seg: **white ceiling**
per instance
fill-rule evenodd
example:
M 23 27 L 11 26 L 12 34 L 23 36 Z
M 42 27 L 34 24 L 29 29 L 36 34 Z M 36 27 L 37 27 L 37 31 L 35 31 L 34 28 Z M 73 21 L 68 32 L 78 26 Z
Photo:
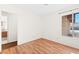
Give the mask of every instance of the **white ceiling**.
M 43 15 L 55 12 L 62 9 L 67 8 L 74 6 L 75 5 L 71 5 L 63 4 L 65 5 L 57 4 L 54 4 L 50 5 L 30 5 L 29 9 L 30 8 L 31 11 L 32 9 L 32 12 L 39 15 Z
M 77 6 L 77 4 L 47 4 L 49 5 L 41 4 L 17 4 L 15 5 L 11 5 L 25 10 L 27 10 L 27 9 L 32 11 L 34 14 L 39 15 L 44 15 L 55 12 L 59 10 L 66 9 L 64 8 L 69 8 L 75 6 Z
M 52 13 L 57 11 L 60 10 L 67 8 L 73 7 L 78 5 L 76 4 L 51 4 L 47 5 L 43 4 L 38 4 L 30 5 L 32 4 L 28 5 L 22 5 L 26 7 L 22 7 L 24 10 L 26 8 L 27 9 L 28 8 L 29 9 L 34 13 L 38 15 L 44 15 Z

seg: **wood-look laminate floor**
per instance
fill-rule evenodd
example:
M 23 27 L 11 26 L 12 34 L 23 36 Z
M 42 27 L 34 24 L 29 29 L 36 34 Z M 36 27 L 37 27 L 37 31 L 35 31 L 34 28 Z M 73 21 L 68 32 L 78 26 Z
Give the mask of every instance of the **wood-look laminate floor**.
M 2 54 L 72 54 L 73 53 L 78 54 L 79 53 L 79 49 L 74 48 L 63 45 L 56 42 L 50 41 L 51 40 L 41 39 L 37 39 L 39 40 L 35 40 L 21 45 L 10 48 L 6 49 L 2 51 Z

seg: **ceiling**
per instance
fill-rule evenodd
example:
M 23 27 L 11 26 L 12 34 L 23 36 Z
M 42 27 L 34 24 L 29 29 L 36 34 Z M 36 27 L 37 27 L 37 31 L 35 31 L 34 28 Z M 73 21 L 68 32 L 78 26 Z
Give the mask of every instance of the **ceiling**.
M 59 10 L 63 10 L 62 9 L 73 7 L 78 5 L 76 4 L 48 4 L 50 5 L 44 4 L 35 4 L 31 5 L 32 4 L 28 5 L 24 5 L 22 6 L 26 6 L 21 8 L 25 9 L 25 7 L 29 9 L 34 13 L 38 15 L 44 15 L 49 14 L 55 12 Z
M 26 9 L 33 11 L 31 12 L 37 15 L 44 15 L 52 13 L 57 11 L 60 10 L 67 8 L 74 7 L 72 6 L 77 6 L 77 4 L 14 4 L 16 5 L 11 5 L 19 8 L 20 8 L 24 10 L 28 10 Z

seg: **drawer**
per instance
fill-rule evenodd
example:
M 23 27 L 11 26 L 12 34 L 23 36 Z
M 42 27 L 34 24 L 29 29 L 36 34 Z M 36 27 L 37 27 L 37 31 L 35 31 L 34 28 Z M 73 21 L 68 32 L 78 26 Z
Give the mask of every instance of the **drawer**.
M 7 37 L 7 32 L 2 32 L 2 37 Z

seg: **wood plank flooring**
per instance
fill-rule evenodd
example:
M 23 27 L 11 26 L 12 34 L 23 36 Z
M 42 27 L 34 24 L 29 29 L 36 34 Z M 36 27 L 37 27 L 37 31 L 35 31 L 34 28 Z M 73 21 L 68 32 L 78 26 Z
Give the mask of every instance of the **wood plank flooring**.
M 72 54 L 73 53 L 78 54 L 79 53 L 79 49 L 74 48 L 60 44 L 56 42 L 51 41 L 46 39 L 41 39 L 43 38 L 36 40 L 35 40 L 21 45 L 10 48 L 6 49 L 2 51 L 2 54 Z

